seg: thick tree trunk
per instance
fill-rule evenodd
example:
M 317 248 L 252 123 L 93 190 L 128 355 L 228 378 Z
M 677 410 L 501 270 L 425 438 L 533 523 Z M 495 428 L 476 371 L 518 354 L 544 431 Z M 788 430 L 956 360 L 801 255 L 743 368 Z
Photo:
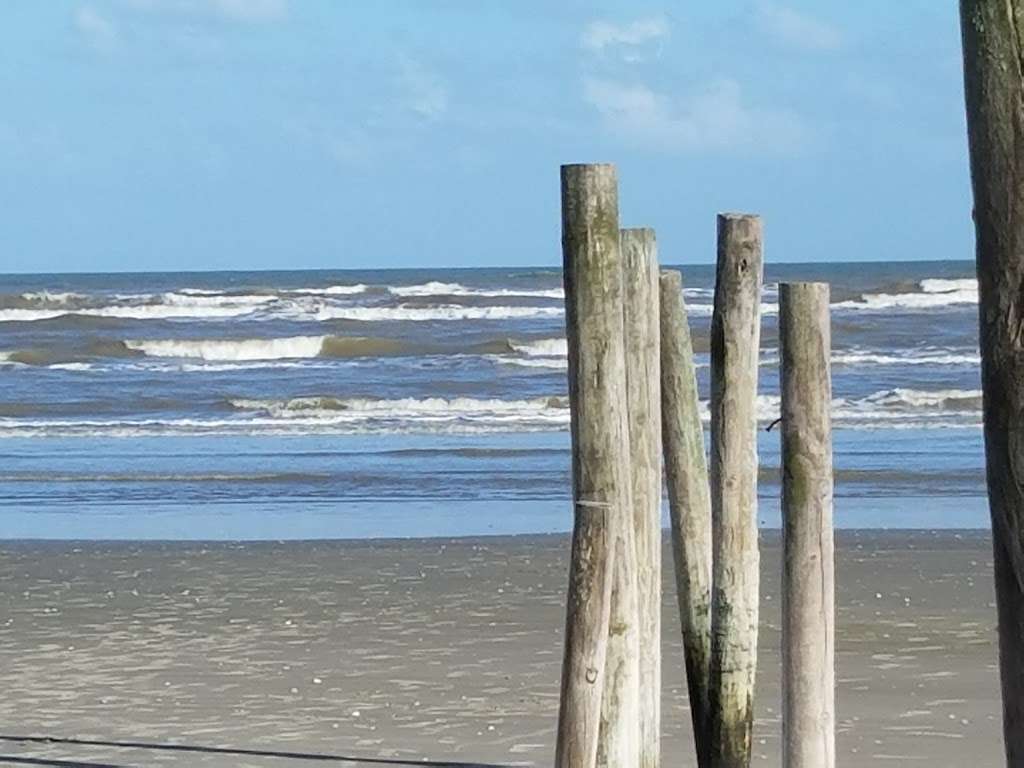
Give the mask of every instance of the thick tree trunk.
M 1005 746 L 1008 766 L 1024 766 L 1024 47 L 1024 3 L 1019 0 L 961 0 L 961 10 L 967 115 L 975 212 L 977 270 L 980 294 L 980 337 L 988 492 L 993 534 L 995 582 L 999 621 L 999 640 Z

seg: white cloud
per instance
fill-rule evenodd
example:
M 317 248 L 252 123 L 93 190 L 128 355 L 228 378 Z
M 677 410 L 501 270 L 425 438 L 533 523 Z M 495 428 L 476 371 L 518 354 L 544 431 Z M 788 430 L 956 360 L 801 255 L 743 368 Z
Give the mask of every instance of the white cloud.
M 676 100 L 654 91 L 644 84 L 629 84 L 605 79 L 587 78 L 584 83 L 584 99 L 599 112 L 608 130 L 633 143 L 662 151 L 675 152 L 710 151 L 739 151 L 757 154 L 796 153 L 807 143 L 807 132 L 797 116 L 785 110 L 751 107 L 744 103 L 740 86 L 735 81 L 727 79 L 718 80 L 687 100 Z
M 400 62 L 401 70 L 401 84 L 405 91 L 406 106 L 417 115 L 428 120 L 437 120 L 445 114 L 449 105 L 449 96 L 448 87 L 438 75 L 410 58 L 402 58 Z
M 185 15 L 206 15 L 233 21 L 253 23 L 275 21 L 285 18 L 288 14 L 288 0 L 123 0 L 129 7 L 142 12 Z
M 86 39 L 90 44 L 99 49 L 106 50 L 113 46 L 117 38 L 117 31 L 113 23 L 102 15 L 91 6 L 84 6 L 77 9 L 74 15 L 74 23 L 76 28 Z
M 596 20 L 589 23 L 582 33 L 581 42 L 582 48 L 599 53 L 611 48 L 622 47 L 634 47 L 667 37 L 670 31 L 668 23 L 663 17 L 649 17 L 635 20 L 628 23 L 619 25 L 603 20 Z
M 842 46 L 842 36 L 838 28 L 828 23 L 800 13 L 792 8 L 766 2 L 760 5 L 758 13 L 759 24 L 764 30 L 786 45 L 813 50 L 835 50 Z

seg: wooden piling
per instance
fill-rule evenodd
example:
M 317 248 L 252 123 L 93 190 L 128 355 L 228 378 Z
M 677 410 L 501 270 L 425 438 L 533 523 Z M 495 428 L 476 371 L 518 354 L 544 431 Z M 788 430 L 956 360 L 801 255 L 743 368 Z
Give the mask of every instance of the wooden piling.
M 757 514 L 757 393 L 762 275 L 762 228 L 759 216 L 727 214 L 718 216 L 718 246 L 715 295 L 711 329 L 711 424 L 710 479 L 713 525 L 712 648 L 710 699 L 711 741 L 710 761 L 713 768 L 746 768 L 750 764 L 758 630 L 759 568 Z
M 604 688 L 601 706 L 601 720 L 597 759 L 598 768 L 616 768 L 620 766 L 638 764 L 640 749 L 639 618 L 638 604 L 636 540 L 630 504 L 623 509 L 625 515 L 614 520 L 615 542 L 608 644 Z
M 682 293 L 682 278 L 678 271 L 662 271 L 660 279 L 660 304 L 662 428 L 677 598 L 682 630 L 688 690 L 698 767 L 709 768 L 709 724 L 708 720 L 711 641 L 711 581 L 712 537 L 711 506 L 704 438 L 690 331 Z
M 626 272 L 620 231 L 619 250 L 619 286 L 621 292 L 616 305 L 621 309 L 622 335 L 613 343 L 622 345 L 623 363 L 621 369 L 609 371 L 607 375 L 619 375 L 624 386 L 623 399 L 619 405 L 623 412 L 623 442 L 617 459 L 623 466 L 624 498 L 621 514 L 614 516 L 615 543 L 607 658 L 597 762 L 600 768 L 615 768 L 621 765 L 637 765 L 640 752 L 640 629 L 637 533 L 633 510 L 631 452 L 630 398 L 626 363 L 627 319 L 629 315 L 626 298 Z
M 833 470 L 832 466 L 829 286 L 823 283 L 781 284 L 779 325 L 780 359 L 783 551 L 782 598 L 782 692 L 783 768 L 835 768 L 835 669 L 833 495 Z
M 967 120 L 974 205 L 979 303 L 981 367 L 987 483 L 993 542 L 1004 738 L 1007 766 L 1024 767 L 1024 481 L 1024 294 L 1024 196 L 1020 195 L 1024 166 L 1021 138 L 1024 134 L 1024 74 L 1021 67 L 1021 41 L 1024 36 L 1024 1 L 960 0 Z
M 661 457 L 659 295 L 656 235 L 652 229 L 622 229 L 621 244 L 624 266 L 625 312 L 625 349 L 628 393 L 627 397 L 631 464 L 631 498 L 637 558 L 639 685 L 639 768 L 657 768 L 660 763 L 661 639 L 661 559 L 662 547 L 661 502 L 662 492 Z
M 612 505 L 576 502 L 571 554 L 565 637 L 555 764 L 556 768 L 593 768 L 596 764 L 610 612 L 613 558 Z
M 613 165 L 567 165 L 561 169 L 562 236 L 571 413 L 572 469 L 575 518 L 555 768 L 595 768 L 599 743 L 605 739 L 601 725 L 609 641 L 615 549 L 622 550 L 621 533 L 631 516 L 624 338 L 624 307 L 616 174 Z

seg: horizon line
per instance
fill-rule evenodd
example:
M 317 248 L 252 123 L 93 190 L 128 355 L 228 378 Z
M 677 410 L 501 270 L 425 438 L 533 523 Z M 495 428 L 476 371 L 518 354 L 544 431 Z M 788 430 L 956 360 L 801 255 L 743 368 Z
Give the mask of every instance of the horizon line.
M 449 266 L 341 267 L 267 268 L 186 269 L 180 270 L 118 270 L 96 271 L 74 270 L 62 272 L 32 272 L 26 271 L 0 272 L 0 277 L 40 277 L 63 276 L 200 274 L 232 274 L 322 272 L 393 272 L 426 271 L 516 270 L 561 271 L 562 265 L 533 264 L 535 265 Z M 958 259 L 954 258 L 936 259 L 887 259 L 880 258 L 844 261 L 795 261 L 765 262 L 764 267 L 825 266 L 847 264 L 974 264 L 974 258 Z M 715 261 L 704 262 L 666 263 L 659 266 L 663 268 L 703 267 L 715 267 Z

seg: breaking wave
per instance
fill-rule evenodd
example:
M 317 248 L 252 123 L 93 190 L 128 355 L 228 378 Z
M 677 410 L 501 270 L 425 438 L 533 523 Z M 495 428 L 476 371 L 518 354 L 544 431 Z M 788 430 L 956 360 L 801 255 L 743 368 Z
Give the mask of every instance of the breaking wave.
M 338 306 L 323 306 L 314 313 L 314 318 L 319 321 L 334 320 L 347 320 L 367 322 L 384 321 L 412 321 L 417 322 L 471 320 L 494 320 L 557 317 L 565 313 L 561 307 L 499 306 L 464 306 L 455 304 L 433 307 L 416 307 L 400 306 L 396 307 Z
M 960 350 L 926 349 L 894 350 L 887 352 L 853 349 L 833 352 L 832 363 L 838 365 L 861 366 L 911 365 L 938 366 L 980 366 L 980 355 L 976 352 Z
M 503 365 L 515 366 L 524 368 L 554 370 L 565 370 L 568 364 L 567 357 L 567 342 L 565 338 L 550 338 L 528 341 L 507 340 L 509 354 L 494 355 L 493 359 Z
M 468 287 L 458 283 L 449 283 L 437 281 L 431 281 L 426 283 L 406 286 L 393 286 L 388 288 L 388 292 L 394 295 L 404 297 L 453 296 L 506 297 L 524 297 L 558 299 L 564 299 L 564 292 L 562 288 L 542 289 L 519 289 L 511 288 L 493 289 Z
M 0 437 L 73 436 L 140 436 L 160 434 L 343 434 L 414 433 L 462 434 L 556 431 L 567 430 L 570 418 L 567 397 L 555 396 L 510 400 L 494 398 L 386 398 L 322 396 L 309 396 L 284 399 L 228 398 L 223 405 L 229 413 L 213 413 L 205 417 L 153 419 L 35 419 L 26 411 L 0 418 Z M 835 398 L 832 410 L 836 427 L 860 429 L 926 429 L 976 427 L 980 424 L 981 391 L 957 389 L 923 390 L 897 388 L 876 392 L 864 398 Z M 778 395 L 759 395 L 756 414 L 763 426 L 778 418 L 780 403 Z M 701 418 L 708 420 L 707 403 L 701 403 Z
M 218 361 L 231 362 L 281 360 L 323 357 L 352 357 L 375 356 L 399 353 L 405 346 L 397 340 L 362 337 L 312 336 L 297 336 L 284 338 L 268 339 L 165 340 L 125 341 L 126 347 L 150 357 L 173 358 L 195 358 L 207 361 Z
M 352 285 L 335 285 L 322 288 L 310 288 L 292 289 L 285 291 L 287 293 L 305 295 L 324 295 L 328 296 L 351 295 L 355 295 L 364 293 L 370 288 L 365 284 L 354 284 Z
M 952 279 L 928 278 L 919 282 L 920 291 L 916 292 L 863 294 L 860 299 L 843 301 L 832 305 L 834 309 L 845 310 L 879 311 L 892 310 L 926 310 L 961 305 L 978 304 L 978 289 L 977 282 L 974 278 Z

